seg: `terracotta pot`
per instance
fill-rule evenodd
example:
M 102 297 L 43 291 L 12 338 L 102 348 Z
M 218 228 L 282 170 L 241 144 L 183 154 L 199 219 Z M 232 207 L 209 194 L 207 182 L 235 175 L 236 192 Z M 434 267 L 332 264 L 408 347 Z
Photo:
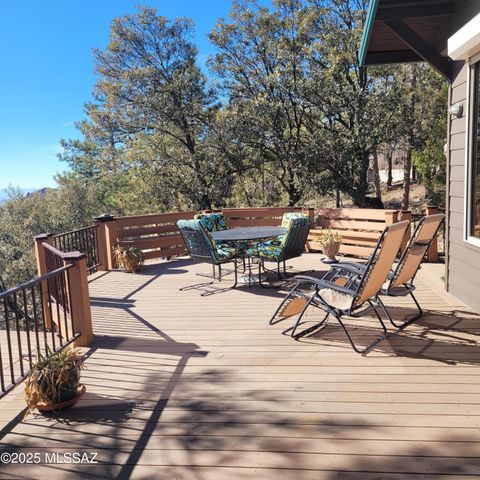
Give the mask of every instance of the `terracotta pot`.
M 336 243 L 331 243 L 326 245 L 322 245 L 322 250 L 325 255 L 331 259 L 335 259 L 335 256 L 338 254 L 340 246 L 340 242 L 334 242 Z

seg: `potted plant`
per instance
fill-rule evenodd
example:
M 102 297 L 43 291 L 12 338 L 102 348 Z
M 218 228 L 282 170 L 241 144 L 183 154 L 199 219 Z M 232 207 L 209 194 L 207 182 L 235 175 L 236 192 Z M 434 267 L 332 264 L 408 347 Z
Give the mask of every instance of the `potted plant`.
M 45 355 L 39 354 L 38 360 L 33 366 L 25 384 L 25 396 L 27 403 L 27 414 L 35 409 L 47 411 L 50 410 L 58 410 L 74 404 L 85 391 L 85 386 L 79 384 L 81 368 L 84 368 L 83 359 L 78 350 L 72 347 L 64 349 L 58 352 L 53 352 L 47 345 L 47 350 Z
M 321 245 L 322 251 L 328 258 L 327 263 L 337 262 L 336 257 L 338 253 L 341 243 L 342 238 L 338 232 L 334 232 L 327 228 L 322 230 L 319 234 L 316 240 Z
M 142 269 L 144 262 L 144 256 L 142 252 L 139 248 L 134 245 L 127 246 L 118 244 L 114 249 L 113 253 L 115 261 L 120 268 L 124 268 L 128 272 L 134 273 Z

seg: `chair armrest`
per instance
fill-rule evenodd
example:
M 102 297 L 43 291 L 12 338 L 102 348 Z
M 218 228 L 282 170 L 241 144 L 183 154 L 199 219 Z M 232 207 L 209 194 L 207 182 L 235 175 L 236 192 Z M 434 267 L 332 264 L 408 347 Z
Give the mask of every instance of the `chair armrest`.
M 321 288 L 325 288 L 337 291 L 337 292 L 346 294 L 352 296 L 356 295 L 356 292 L 338 285 L 332 282 L 325 280 L 313 277 L 301 275 L 293 277 L 300 283 L 308 283 L 316 285 Z
M 332 268 L 344 270 L 357 274 L 362 274 L 366 271 L 367 267 L 365 264 L 349 263 L 344 262 L 346 263 L 339 263 L 332 265 Z

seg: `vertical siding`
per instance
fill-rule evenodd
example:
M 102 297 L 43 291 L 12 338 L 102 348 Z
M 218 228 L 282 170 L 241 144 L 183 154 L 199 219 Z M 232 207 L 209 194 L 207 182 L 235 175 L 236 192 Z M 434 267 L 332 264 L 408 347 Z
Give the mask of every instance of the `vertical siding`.
M 465 174 L 467 123 L 466 115 L 459 119 L 449 118 L 448 140 L 449 144 L 448 179 L 448 197 L 447 202 L 448 224 L 447 240 L 448 244 L 447 257 L 447 288 L 449 292 L 480 313 L 480 249 L 465 242 L 463 233 L 465 213 L 465 202 L 464 198 L 465 184 Z M 450 104 L 463 102 L 465 112 L 467 105 L 467 76 L 468 72 L 467 65 L 459 66 L 457 75 L 452 83 L 450 95 Z

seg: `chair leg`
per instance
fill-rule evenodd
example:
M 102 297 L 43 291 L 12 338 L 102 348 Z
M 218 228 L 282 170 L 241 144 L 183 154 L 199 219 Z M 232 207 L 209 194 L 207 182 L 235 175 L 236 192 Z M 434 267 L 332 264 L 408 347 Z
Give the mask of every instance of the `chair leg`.
M 236 259 L 234 261 L 234 284 L 231 288 L 233 289 L 236 288 L 238 281 L 238 263 Z
M 313 295 L 302 311 L 299 316 L 292 330 L 291 335 L 296 341 L 300 338 L 316 331 L 323 325 L 327 322 L 328 319 L 331 312 L 329 308 L 327 311 L 323 319 L 319 322 L 312 326 L 296 334 L 297 329 L 301 324 L 301 320 L 307 308 L 313 300 Z
M 384 334 L 378 337 L 371 343 L 366 347 L 362 349 L 358 348 L 350 335 L 346 326 L 342 321 L 340 312 L 335 312 L 334 315 L 344 331 L 353 349 L 358 353 L 362 354 L 366 353 L 372 349 L 376 345 L 381 341 L 385 339 L 388 333 L 386 327 L 377 310 L 374 304 L 370 301 L 367 301 L 373 309 L 382 327 Z
M 418 312 L 411 317 L 406 319 L 403 323 L 397 324 L 392 318 L 388 310 L 380 298 L 377 299 L 382 308 L 386 314 L 391 324 L 396 328 L 400 330 L 403 329 L 413 322 L 415 321 L 423 315 L 423 311 L 419 303 L 413 293 L 413 291 L 409 291 L 409 294 L 412 298 L 417 308 Z
M 211 278 L 215 280 L 217 278 L 216 273 L 216 265 L 212 263 L 212 274 L 202 273 L 198 273 L 195 275 L 208 278 Z

